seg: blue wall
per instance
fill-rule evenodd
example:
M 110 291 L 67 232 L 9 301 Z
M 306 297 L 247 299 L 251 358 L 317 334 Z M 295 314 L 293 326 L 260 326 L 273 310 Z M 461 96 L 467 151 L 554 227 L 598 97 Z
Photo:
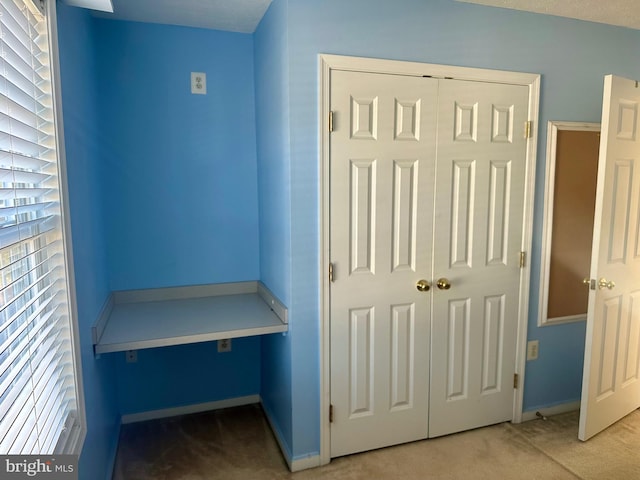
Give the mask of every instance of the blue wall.
M 579 399 L 580 393 L 584 332 L 584 324 L 537 328 L 537 320 L 542 204 L 546 140 L 544 132 L 548 120 L 600 121 L 603 76 L 611 72 L 637 79 L 640 75 L 640 32 L 592 23 L 460 3 L 449 0 L 400 0 L 393 2 L 381 0 L 323 0 L 276 0 L 272 8 L 283 2 L 288 5 L 290 163 L 291 167 L 292 292 L 290 305 L 292 345 L 293 454 L 297 457 L 319 450 L 319 395 L 319 291 L 318 250 L 319 228 L 318 207 L 318 89 L 317 54 L 324 53 L 354 55 L 539 73 L 542 77 L 541 113 L 537 171 L 536 199 L 529 321 L 529 339 L 540 339 L 540 359 L 526 367 L 525 410 Z
M 99 43 L 97 54 L 100 95 L 100 110 L 104 118 L 104 132 L 110 139 L 109 175 L 105 180 L 111 289 L 116 290 L 254 280 L 259 276 L 259 253 L 253 55 L 252 35 L 144 23 L 98 20 L 96 24 Z M 190 91 L 190 73 L 194 71 L 207 73 L 207 95 L 193 95 Z
M 217 342 L 208 342 L 160 348 L 139 350 L 137 363 L 126 363 L 124 354 L 117 354 L 118 399 L 121 413 L 126 414 L 150 411 L 174 407 L 185 406 L 259 394 L 260 385 L 260 337 L 254 337 L 232 339 L 232 352 L 217 353 Z
M 289 138 L 289 76 L 287 8 L 283 2 L 269 8 L 254 36 L 256 107 L 258 166 L 258 178 L 260 237 L 260 278 L 286 305 L 290 305 L 291 293 L 291 184 Z M 292 433 L 291 335 L 271 335 L 262 337 L 261 397 L 263 406 L 269 415 L 291 458 Z
M 80 478 L 90 480 L 106 478 L 111 470 L 117 444 L 120 420 L 116 403 L 115 360 L 108 355 L 96 361 L 93 354 L 91 328 L 110 292 L 106 256 L 106 240 L 101 189 L 105 172 L 102 151 L 107 139 L 100 132 L 97 106 L 96 69 L 93 52 L 94 40 L 91 18 L 87 12 L 58 3 L 59 52 L 60 58 L 69 199 L 72 232 L 82 367 L 88 430 L 79 465 Z
M 107 208 L 106 229 L 111 290 L 117 290 L 256 280 L 259 276 L 258 198 L 255 129 L 253 42 L 251 35 L 172 26 L 95 19 L 99 106 L 103 119 L 103 134 L 110 139 L 103 182 Z M 118 355 L 117 368 L 120 413 L 128 414 L 258 394 L 260 390 L 260 338 L 234 339 L 232 352 L 218 354 L 215 342 L 189 346 L 139 351 L 137 364 L 125 364 L 123 355 Z M 207 73 L 207 95 L 193 95 L 190 91 L 190 75 L 192 71 Z

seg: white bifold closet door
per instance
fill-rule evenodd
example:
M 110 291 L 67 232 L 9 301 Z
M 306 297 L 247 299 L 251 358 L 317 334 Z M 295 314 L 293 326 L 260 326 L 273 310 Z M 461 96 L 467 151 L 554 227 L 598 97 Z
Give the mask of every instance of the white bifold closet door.
M 522 237 L 526 142 L 522 129 L 528 116 L 528 88 L 522 86 L 380 74 L 334 71 L 331 78 L 331 109 L 335 120 L 330 142 L 330 257 L 335 271 L 330 293 L 331 393 L 333 420 L 331 427 L 331 457 L 464 430 L 512 419 L 513 381 L 520 287 L 520 249 Z

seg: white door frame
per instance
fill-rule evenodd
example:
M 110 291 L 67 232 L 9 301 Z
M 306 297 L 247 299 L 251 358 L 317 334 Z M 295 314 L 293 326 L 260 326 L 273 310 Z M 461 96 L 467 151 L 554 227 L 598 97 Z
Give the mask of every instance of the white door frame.
M 529 86 L 529 119 L 533 126 L 526 153 L 525 206 L 523 226 L 522 249 L 530 260 L 532 242 L 536 157 L 540 86 L 540 75 L 536 74 L 512 72 L 399 61 L 321 54 L 319 58 L 319 96 L 320 200 L 319 205 L 321 222 L 320 255 L 320 351 L 321 405 L 320 426 L 320 461 L 322 465 L 330 463 L 330 429 L 329 416 L 330 394 L 330 296 L 328 267 L 330 262 L 329 249 L 330 220 L 329 215 L 329 153 L 330 79 L 332 70 L 339 70 L 439 78 L 450 78 Z M 526 359 L 526 348 L 530 279 L 530 261 L 521 270 L 520 282 L 521 286 L 515 371 L 519 375 L 520 385 L 514 392 L 513 421 L 518 424 L 522 419 L 523 390 Z

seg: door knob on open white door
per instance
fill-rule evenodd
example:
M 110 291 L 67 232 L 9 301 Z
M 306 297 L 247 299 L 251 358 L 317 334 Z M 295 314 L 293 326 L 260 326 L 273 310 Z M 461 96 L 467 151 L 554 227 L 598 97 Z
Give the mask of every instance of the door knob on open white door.
M 416 285 L 417 290 L 421 292 L 424 292 L 429 291 L 430 287 L 430 285 L 428 281 L 424 280 L 419 280 Z
M 615 287 L 615 283 L 612 281 L 607 281 L 604 277 L 600 279 L 598 283 L 599 289 L 601 289 L 606 288 L 610 290 L 614 288 Z
M 442 290 L 447 290 L 451 288 L 451 285 L 448 279 L 444 278 L 440 278 L 437 282 L 437 287 Z

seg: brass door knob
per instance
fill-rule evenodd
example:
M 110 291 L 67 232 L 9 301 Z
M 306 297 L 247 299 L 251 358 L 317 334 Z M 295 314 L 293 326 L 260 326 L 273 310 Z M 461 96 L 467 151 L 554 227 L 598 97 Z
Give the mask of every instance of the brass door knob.
M 592 279 L 591 279 L 587 277 L 582 280 L 582 283 L 588 287 L 589 289 L 594 290 L 596 289 L 596 280 Z
M 428 281 L 424 280 L 419 280 L 416 285 L 417 290 L 421 292 L 424 292 L 429 291 L 430 287 L 430 285 Z
M 451 288 L 451 285 L 448 279 L 444 278 L 439 278 L 436 284 L 439 289 L 443 290 L 447 290 Z
M 598 283 L 599 289 L 601 289 L 606 288 L 610 290 L 614 288 L 615 287 L 615 283 L 612 281 L 607 281 L 604 277 L 600 279 Z

